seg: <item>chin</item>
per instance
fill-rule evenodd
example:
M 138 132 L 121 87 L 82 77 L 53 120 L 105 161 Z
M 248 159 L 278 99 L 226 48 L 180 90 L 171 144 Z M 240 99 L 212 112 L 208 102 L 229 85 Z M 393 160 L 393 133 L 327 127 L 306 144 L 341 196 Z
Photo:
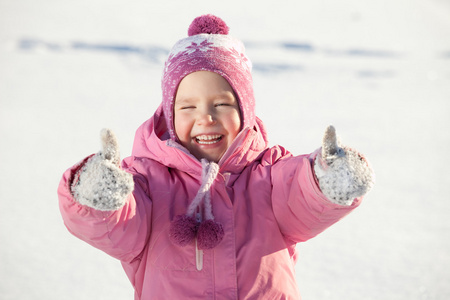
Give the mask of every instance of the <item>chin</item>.
M 210 155 L 203 153 L 204 154 L 196 155 L 195 155 L 199 160 L 204 159 L 202 158 L 209 160 L 207 161 L 218 163 L 222 156 L 223 155 Z

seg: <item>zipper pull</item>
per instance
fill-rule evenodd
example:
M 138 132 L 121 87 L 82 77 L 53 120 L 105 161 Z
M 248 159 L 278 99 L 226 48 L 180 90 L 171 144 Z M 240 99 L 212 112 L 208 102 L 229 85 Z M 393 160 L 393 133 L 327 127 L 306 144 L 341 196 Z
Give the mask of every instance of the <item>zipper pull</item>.
M 195 237 L 196 258 L 196 267 L 198 271 L 201 271 L 203 268 L 203 250 L 198 249 L 197 237 Z M 200 212 L 200 208 L 197 208 L 197 211 L 196 216 L 197 222 L 201 223 L 202 219 L 201 213 Z
M 198 271 L 201 271 L 203 268 L 203 250 L 198 249 L 197 238 L 195 238 L 196 257 L 196 266 Z

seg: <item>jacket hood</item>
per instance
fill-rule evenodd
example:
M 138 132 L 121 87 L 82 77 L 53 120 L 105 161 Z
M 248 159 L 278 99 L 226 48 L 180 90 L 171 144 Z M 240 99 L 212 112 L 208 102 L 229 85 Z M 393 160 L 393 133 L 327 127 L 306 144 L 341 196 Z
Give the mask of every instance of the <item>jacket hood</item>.
M 196 158 L 184 147 L 171 139 L 164 115 L 162 106 L 160 105 L 152 117 L 144 123 L 137 129 L 133 146 L 132 156 L 152 159 L 168 167 L 178 169 L 182 171 L 201 176 L 202 166 L 200 161 Z M 219 162 L 220 172 L 238 173 L 249 164 L 255 160 L 268 146 L 267 132 L 261 120 L 256 117 L 256 121 L 253 128 L 243 128 Z

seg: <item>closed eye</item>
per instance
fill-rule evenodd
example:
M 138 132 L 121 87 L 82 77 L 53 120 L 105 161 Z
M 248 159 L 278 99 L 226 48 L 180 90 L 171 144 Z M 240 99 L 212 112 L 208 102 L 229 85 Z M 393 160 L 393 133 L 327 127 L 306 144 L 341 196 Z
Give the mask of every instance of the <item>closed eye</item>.
M 196 107 L 194 106 L 183 106 L 179 108 L 182 110 L 189 109 L 193 109 Z

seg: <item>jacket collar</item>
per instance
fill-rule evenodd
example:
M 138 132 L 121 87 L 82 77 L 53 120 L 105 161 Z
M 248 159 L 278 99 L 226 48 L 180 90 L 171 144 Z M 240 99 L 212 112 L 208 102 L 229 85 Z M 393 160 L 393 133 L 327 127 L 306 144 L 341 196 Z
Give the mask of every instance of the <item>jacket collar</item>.
M 162 106 L 159 106 L 152 118 L 141 124 L 136 133 L 132 152 L 132 156 L 150 158 L 168 167 L 177 169 L 194 175 L 201 176 L 202 168 L 201 162 L 194 157 L 188 150 L 178 143 L 170 139 L 169 135 L 163 114 Z M 220 173 L 239 173 L 248 165 L 256 159 L 268 146 L 267 134 L 262 121 L 256 118 L 256 125 L 252 128 L 243 128 L 219 162 Z

